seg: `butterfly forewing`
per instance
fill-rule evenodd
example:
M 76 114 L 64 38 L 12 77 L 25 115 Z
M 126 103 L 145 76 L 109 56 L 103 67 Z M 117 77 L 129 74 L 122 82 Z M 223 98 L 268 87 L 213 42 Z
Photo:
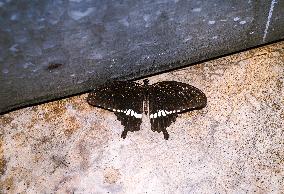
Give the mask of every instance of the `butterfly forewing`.
M 119 81 L 115 82 L 112 82 L 97 88 L 92 92 L 89 95 L 87 100 L 89 104 L 102 108 L 107 109 L 114 112 L 118 119 L 124 127 L 124 130 L 121 136 L 122 138 L 126 137 L 128 131 L 136 131 L 140 130 L 140 126 L 142 122 L 143 102 L 143 89 L 140 84 L 133 82 L 126 82 Z
M 150 98 L 149 102 L 150 106 L 153 106 L 152 113 L 154 113 L 158 110 L 163 110 L 175 112 L 182 112 L 190 110 L 199 109 L 204 108 L 207 103 L 207 99 L 205 95 L 202 91 L 195 87 L 182 82 L 170 81 L 165 81 L 163 82 L 159 82 L 152 85 L 150 92 L 149 98 Z
M 124 112 L 128 110 L 133 110 L 136 113 L 142 113 L 143 105 L 143 94 L 141 85 L 134 82 L 128 82 L 116 81 L 96 88 L 93 92 L 90 93 L 87 100 L 89 104 L 116 112 Z M 132 112 L 131 111 L 128 113 L 130 114 Z

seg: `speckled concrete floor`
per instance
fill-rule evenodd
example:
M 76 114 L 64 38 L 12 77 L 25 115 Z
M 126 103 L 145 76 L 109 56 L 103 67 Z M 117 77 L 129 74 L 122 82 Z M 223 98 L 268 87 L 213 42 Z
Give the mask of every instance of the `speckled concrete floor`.
M 112 112 L 92 107 L 85 102 L 87 94 L 15 111 L 1 116 L 0 157 L 1 193 L 124 193 L 128 194 L 145 193 L 284 193 L 284 41 L 275 44 L 222 58 L 179 70 L 149 78 L 151 83 L 166 80 L 177 80 L 196 86 L 205 92 L 208 98 L 208 106 L 204 109 L 183 114 L 168 129 L 170 136 L 168 141 L 164 140 L 162 134 L 152 132 L 147 125 L 142 125 L 142 130 L 129 134 L 125 140 L 120 138 L 123 127 Z

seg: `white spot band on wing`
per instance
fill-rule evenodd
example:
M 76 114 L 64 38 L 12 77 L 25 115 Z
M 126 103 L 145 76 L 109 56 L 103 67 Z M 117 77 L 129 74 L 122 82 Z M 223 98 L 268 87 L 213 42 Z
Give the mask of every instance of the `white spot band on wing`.
M 136 118 L 142 118 L 142 114 L 136 113 L 134 110 L 130 109 L 125 110 L 113 109 L 113 111 L 118 112 L 125 113 L 126 115 L 133 116 Z
M 159 111 L 153 114 L 150 114 L 150 118 L 155 118 L 169 115 L 174 113 L 178 113 L 182 111 L 180 110 L 169 111 L 165 110 L 159 110 Z M 183 110 L 185 110 L 184 108 Z
M 134 113 L 134 117 L 137 118 L 142 118 L 142 114 L 136 113 Z
M 131 109 L 128 109 L 126 113 L 126 115 L 130 115 Z

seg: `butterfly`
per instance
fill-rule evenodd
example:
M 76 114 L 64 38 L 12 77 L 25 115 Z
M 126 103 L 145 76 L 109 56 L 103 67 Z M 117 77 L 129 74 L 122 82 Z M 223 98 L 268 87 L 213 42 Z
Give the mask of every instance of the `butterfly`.
M 153 131 L 162 132 L 166 140 L 170 137 L 166 129 L 169 126 L 176 120 L 178 114 L 189 111 L 204 108 L 207 103 L 207 99 L 204 93 L 196 87 L 181 82 L 173 81 L 166 81 L 158 82 L 152 85 L 149 85 L 149 80 L 143 80 L 144 84 L 128 81 L 114 81 L 98 87 L 88 94 L 87 101 L 90 105 L 108 110 L 114 112 L 118 119 L 125 128 L 121 135 L 122 138 L 126 138 L 128 131 L 134 132 L 140 130 L 140 126 L 142 122 L 142 114 L 144 113 L 150 117 L 151 129 Z

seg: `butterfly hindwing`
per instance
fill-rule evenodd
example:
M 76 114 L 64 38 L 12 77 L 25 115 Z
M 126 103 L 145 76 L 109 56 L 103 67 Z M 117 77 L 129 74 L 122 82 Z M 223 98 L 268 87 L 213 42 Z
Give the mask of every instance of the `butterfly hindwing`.
M 122 132 L 121 137 L 125 139 L 128 131 L 134 132 L 132 131 L 138 131 L 140 130 L 140 126 L 142 122 L 142 120 L 141 118 L 137 118 L 132 116 L 128 116 L 123 113 L 116 112 L 115 114 L 117 117 L 117 118 L 121 123 L 124 127 L 124 131 Z
M 177 114 L 183 112 L 196 109 L 200 109 L 206 106 L 207 102 L 207 99 L 205 95 L 202 91 L 195 87 L 184 83 L 173 81 L 165 81 L 163 82 L 159 82 L 149 87 L 149 105 L 150 115 L 151 129 L 154 131 L 160 132 L 162 131 L 165 139 L 168 139 L 168 134 L 166 130 L 167 127 L 176 120 Z
M 87 99 L 88 103 L 94 106 L 106 109 L 114 112 L 118 119 L 124 127 L 124 130 L 121 136 L 125 138 L 128 131 L 139 131 L 142 120 L 143 104 L 143 89 L 140 84 L 133 82 L 116 81 L 96 88 L 93 92 L 90 93 Z
M 163 132 L 164 136 L 164 140 L 165 139 L 167 140 L 169 137 L 169 135 L 166 129 L 168 127 L 172 124 L 171 123 L 175 122 L 176 118 L 177 118 L 177 114 L 171 114 L 169 115 L 163 116 L 155 118 L 150 118 L 151 128 L 152 131 Z

